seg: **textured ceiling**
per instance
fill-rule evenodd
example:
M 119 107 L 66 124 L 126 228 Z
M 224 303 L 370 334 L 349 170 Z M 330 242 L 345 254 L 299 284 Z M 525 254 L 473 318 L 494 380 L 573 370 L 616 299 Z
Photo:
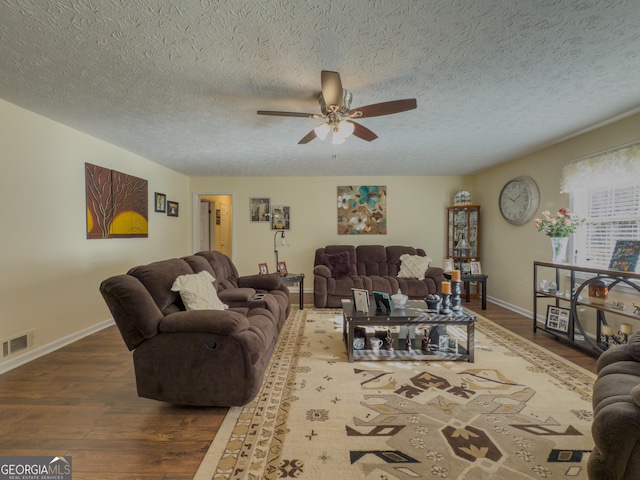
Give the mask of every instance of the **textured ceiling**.
M 120 146 L 186 175 L 439 175 L 472 173 L 527 153 L 592 126 L 638 110 L 640 106 L 640 5 L 637 0 L 347 0 L 289 0 L 267 1 L 225 0 L 134 1 L 126 0 L 3 0 L 0 4 L 0 98 Z M 353 107 L 403 98 L 417 97 L 417 110 L 359 121 L 380 136 L 370 144 L 354 137 L 339 147 L 318 139 L 304 146 L 296 143 L 319 122 L 313 119 L 257 116 L 257 109 L 319 113 L 320 70 L 340 71 L 344 87 L 353 92 Z

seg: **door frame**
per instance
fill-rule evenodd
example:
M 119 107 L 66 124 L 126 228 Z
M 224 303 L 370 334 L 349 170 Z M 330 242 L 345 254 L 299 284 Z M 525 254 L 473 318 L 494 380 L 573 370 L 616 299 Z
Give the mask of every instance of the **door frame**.
M 232 242 L 232 256 L 231 260 L 234 261 L 235 254 L 236 250 L 235 245 L 236 234 L 235 213 L 235 197 L 233 192 L 223 191 L 203 191 L 199 192 L 193 192 L 192 197 L 192 245 L 193 253 L 199 252 L 199 210 L 201 197 L 220 195 L 227 195 L 231 197 L 231 220 Z

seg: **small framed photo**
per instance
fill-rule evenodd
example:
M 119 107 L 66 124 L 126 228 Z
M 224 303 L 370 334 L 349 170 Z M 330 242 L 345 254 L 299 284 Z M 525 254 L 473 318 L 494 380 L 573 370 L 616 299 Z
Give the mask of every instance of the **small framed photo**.
M 545 325 L 547 329 L 555 330 L 560 332 L 567 333 L 569 328 L 570 314 L 570 309 L 565 308 L 557 307 L 553 305 L 548 305 L 546 317 L 546 321 Z
M 470 263 L 470 273 L 473 275 L 481 275 L 482 273 L 481 266 L 480 262 L 477 262 L 473 261 L 471 262 Z
M 452 258 L 445 258 L 443 261 L 443 270 L 446 272 L 451 272 L 453 269 L 454 271 L 454 259 Z
M 267 263 L 259 263 L 259 274 L 268 274 L 268 267 Z
M 466 262 L 462 263 L 461 262 L 461 267 L 460 269 L 462 273 L 468 274 L 471 272 L 471 268 L 470 263 Z
M 251 222 L 269 222 L 271 217 L 270 206 L 270 198 L 250 198 L 250 216 Z
M 155 207 L 154 212 L 166 213 L 166 195 L 161 193 L 155 192 Z
M 278 271 L 279 274 L 284 276 L 288 274 L 287 268 L 286 266 L 286 262 L 282 261 L 279 261 L 277 265 Z
M 171 201 L 167 201 L 167 216 L 178 217 L 179 215 L 179 203 L 177 202 Z
M 271 212 L 271 230 L 290 230 L 290 207 L 281 205 L 273 205 Z

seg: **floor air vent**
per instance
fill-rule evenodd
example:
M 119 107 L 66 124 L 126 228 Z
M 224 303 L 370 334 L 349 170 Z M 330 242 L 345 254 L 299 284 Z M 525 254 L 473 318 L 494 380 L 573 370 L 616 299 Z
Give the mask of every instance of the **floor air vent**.
M 17 354 L 32 347 L 33 345 L 33 331 L 28 331 L 30 332 L 23 333 L 11 338 L 6 339 L 2 341 L 2 359 L 7 358 Z

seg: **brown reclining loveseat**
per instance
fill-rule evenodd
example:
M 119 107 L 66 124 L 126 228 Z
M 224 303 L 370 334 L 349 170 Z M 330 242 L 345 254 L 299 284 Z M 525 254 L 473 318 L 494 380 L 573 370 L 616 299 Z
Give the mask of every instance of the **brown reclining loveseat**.
M 230 259 L 219 252 L 205 251 L 188 257 L 170 259 L 132 268 L 127 274 L 114 276 L 101 282 L 100 290 L 128 348 L 132 349 L 138 396 L 184 405 L 215 406 L 237 406 L 246 404 L 254 398 L 260 388 L 265 370 L 275 346 L 279 333 L 290 311 L 289 292 L 277 274 L 240 276 Z M 171 290 L 178 276 L 195 274 L 207 271 L 215 279 L 214 286 L 220 301 L 227 305 L 229 309 L 217 310 L 187 310 L 179 292 Z M 258 293 L 265 295 L 255 300 Z

